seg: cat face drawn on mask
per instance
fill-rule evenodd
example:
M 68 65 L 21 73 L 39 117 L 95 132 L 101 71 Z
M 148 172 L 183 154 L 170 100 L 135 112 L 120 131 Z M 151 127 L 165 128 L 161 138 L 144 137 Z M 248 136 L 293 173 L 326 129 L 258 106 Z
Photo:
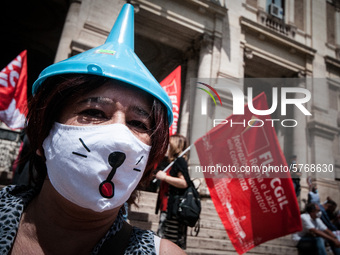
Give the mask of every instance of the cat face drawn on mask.
M 117 124 L 90 126 L 75 126 L 55 123 L 50 134 L 43 143 L 46 159 L 46 164 L 50 181 L 54 188 L 64 197 L 77 205 L 100 212 L 121 206 L 130 196 L 133 191 L 137 186 L 143 175 L 148 159 L 151 146 L 141 142 L 124 124 Z
M 114 183 L 112 182 L 112 178 L 113 178 L 116 172 L 118 167 L 122 165 L 125 160 L 126 156 L 123 152 L 116 151 L 109 154 L 108 161 L 109 163 L 112 168 L 106 180 L 103 181 L 99 186 L 99 191 L 102 196 L 106 198 L 112 198 L 114 195 Z
M 100 183 L 99 187 L 99 191 L 101 195 L 105 198 L 110 198 L 114 197 L 114 192 L 115 186 L 112 180 L 117 170 L 124 162 L 126 158 L 125 152 L 115 151 L 111 153 L 110 153 L 108 157 L 108 162 L 109 164 L 112 168 L 106 179 L 102 182 Z M 82 138 L 79 138 L 79 140 L 87 152 L 92 152 L 91 151 L 85 143 Z M 85 158 L 88 158 L 86 157 L 88 156 L 78 152 L 72 151 L 72 154 Z M 142 170 L 135 167 L 131 170 L 135 171 L 140 172 Z M 140 163 L 144 156 L 140 156 L 142 157 L 137 161 L 136 166 Z

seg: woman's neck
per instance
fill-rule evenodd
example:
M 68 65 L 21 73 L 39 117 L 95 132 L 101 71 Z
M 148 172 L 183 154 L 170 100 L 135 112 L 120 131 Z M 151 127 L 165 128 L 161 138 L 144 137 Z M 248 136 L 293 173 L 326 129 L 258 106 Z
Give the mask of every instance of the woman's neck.
M 37 243 L 46 254 L 83 254 L 81 251 L 88 255 L 93 248 L 109 230 L 118 215 L 119 208 L 110 211 L 99 213 L 88 209 L 82 208 L 70 202 L 61 196 L 52 186 L 50 182 L 46 180 L 39 194 L 29 205 L 23 216 L 21 226 L 24 226 L 27 234 L 35 236 Z
M 118 214 L 119 208 L 107 211 L 101 212 L 96 212 L 90 209 L 79 207 L 81 206 L 76 205 L 63 197 L 54 189 L 49 180 L 46 180 L 39 195 L 37 196 L 35 204 L 37 208 L 37 213 L 44 215 L 48 215 L 50 220 L 54 221 L 58 226 L 62 226 L 68 229 L 80 230 L 84 230 L 96 228 L 106 226 L 111 226 Z

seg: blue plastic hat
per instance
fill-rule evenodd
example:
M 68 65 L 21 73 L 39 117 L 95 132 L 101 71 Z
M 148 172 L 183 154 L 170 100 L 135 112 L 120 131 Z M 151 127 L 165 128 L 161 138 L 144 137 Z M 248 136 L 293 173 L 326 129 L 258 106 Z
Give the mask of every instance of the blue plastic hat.
M 163 103 L 167 107 L 169 125 L 171 125 L 173 120 L 172 104 L 170 99 L 165 91 L 156 80 L 134 52 L 134 7 L 130 4 L 125 4 L 122 9 L 105 43 L 102 45 L 52 65 L 43 70 L 33 85 L 31 93 L 35 94 L 40 86 L 48 77 L 65 74 L 72 73 L 89 74 L 107 77 L 128 83 L 141 89 L 152 95 Z

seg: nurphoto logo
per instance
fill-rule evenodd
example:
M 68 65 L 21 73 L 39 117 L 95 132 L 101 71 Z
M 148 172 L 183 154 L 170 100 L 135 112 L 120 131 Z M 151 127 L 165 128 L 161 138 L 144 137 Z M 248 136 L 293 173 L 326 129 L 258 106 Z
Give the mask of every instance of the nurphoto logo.
M 214 92 L 214 93 L 217 97 L 218 98 L 221 105 L 222 107 L 222 102 L 220 97 L 216 90 L 211 86 L 205 83 L 201 82 L 196 82 L 199 84 L 205 86 L 210 89 L 210 90 Z M 206 115 L 207 113 L 207 100 L 203 100 L 206 99 L 202 97 L 202 115 Z M 216 101 L 214 97 L 211 92 L 210 92 L 206 89 L 199 87 L 196 88 L 199 89 L 205 92 L 211 97 L 214 102 L 215 106 L 217 105 Z
M 311 99 L 311 92 L 306 88 L 295 86 L 304 81 L 300 79 L 263 79 L 260 84 L 257 79 L 252 79 L 248 78 L 238 82 L 231 81 L 227 79 L 223 80 L 217 80 L 214 88 L 206 82 L 196 81 L 195 83 L 206 87 L 207 88 L 197 87 L 197 88 L 207 93 L 213 101 L 215 106 L 219 106 L 215 97 L 217 97 L 222 107 L 222 101 L 220 96 L 216 90 L 217 88 L 227 93 L 227 102 L 231 102 L 230 107 L 228 104 L 223 106 L 232 110 L 232 115 L 245 115 L 245 106 L 253 115 L 260 116 L 271 116 L 273 113 L 276 118 L 270 118 L 263 120 L 258 120 L 255 126 L 252 120 L 244 119 L 243 123 L 233 123 L 227 120 L 225 115 L 217 117 L 225 112 L 224 109 L 218 111 L 214 114 L 215 118 L 213 119 L 214 127 L 220 124 L 228 124 L 232 126 L 234 125 L 241 124 L 245 126 L 260 127 L 267 123 L 273 126 L 275 122 L 280 122 L 283 127 L 296 127 L 298 124 L 295 115 L 299 113 L 305 116 L 312 116 L 311 112 L 307 109 L 307 105 Z M 256 109 L 253 104 L 253 100 L 260 91 L 263 91 L 267 94 L 269 107 L 266 109 Z M 204 93 L 201 98 L 201 115 L 207 115 L 208 109 L 208 103 L 209 97 Z M 293 116 L 288 109 L 294 109 L 295 114 Z

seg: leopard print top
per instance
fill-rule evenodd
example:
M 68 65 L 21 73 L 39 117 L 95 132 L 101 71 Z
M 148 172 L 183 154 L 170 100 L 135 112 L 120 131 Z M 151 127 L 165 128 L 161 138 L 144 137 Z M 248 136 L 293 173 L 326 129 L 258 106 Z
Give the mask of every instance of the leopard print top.
M 0 254 L 4 255 L 9 254 L 15 239 L 21 216 L 25 208 L 36 194 L 35 191 L 24 186 L 13 186 L 11 185 L 4 188 L 0 191 Z M 142 230 L 133 226 L 133 228 L 128 245 L 125 251 L 125 255 L 141 255 L 145 254 L 156 255 L 156 252 L 154 240 L 154 233 L 149 230 Z M 90 255 L 97 255 L 105 240 L 109 238 L 121 229 L 123 225 L 123 214 L 121 209 L 116 220 L 108 232 L 94 248 Z

